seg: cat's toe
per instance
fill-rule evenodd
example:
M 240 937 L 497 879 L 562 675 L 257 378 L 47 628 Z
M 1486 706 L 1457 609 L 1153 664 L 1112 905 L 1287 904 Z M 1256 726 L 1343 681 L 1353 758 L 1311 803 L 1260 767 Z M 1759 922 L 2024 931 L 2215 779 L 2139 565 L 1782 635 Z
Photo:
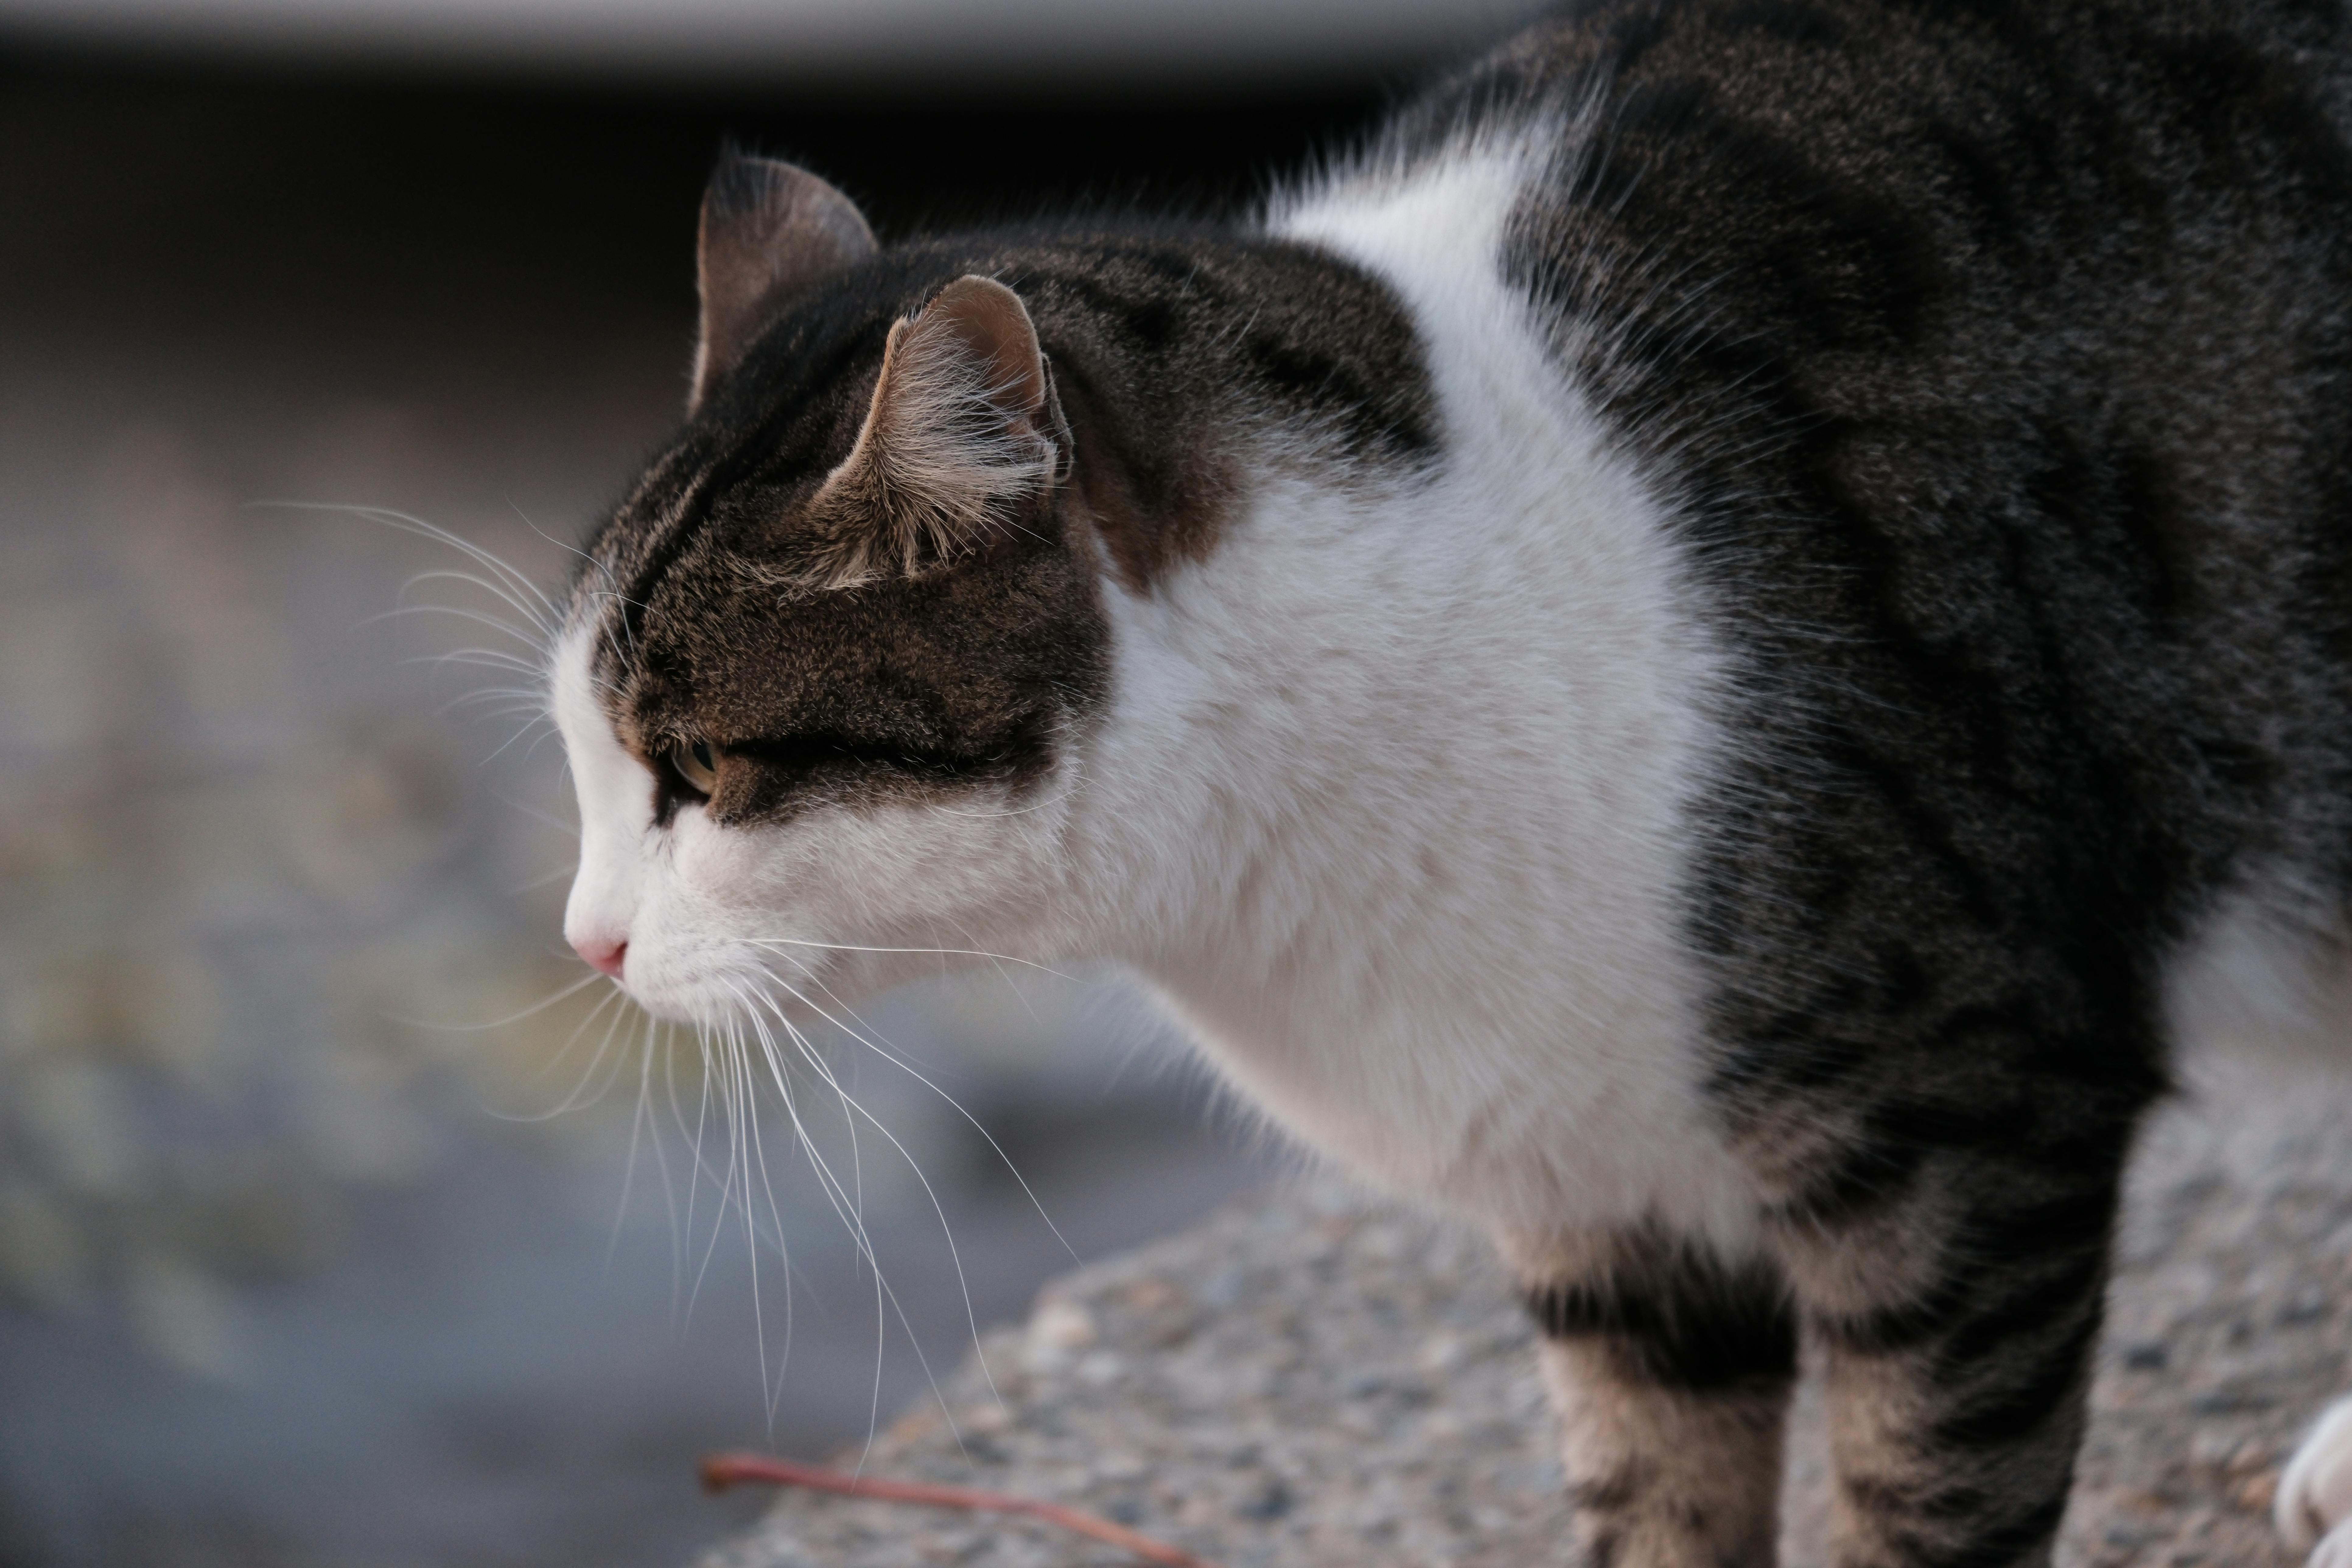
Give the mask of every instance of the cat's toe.
M 2343 1398 L 2329 1407 L 2294 1455 L 2284 1472 L 2276 1495 L 2273 1518 L 2280 1534 L 2294 1551 L 2310 1552 L 2309 1568 L 2352 1568 L 2352 1534 L 2338 1527 L 2352 1518 L 2352 1398 Z

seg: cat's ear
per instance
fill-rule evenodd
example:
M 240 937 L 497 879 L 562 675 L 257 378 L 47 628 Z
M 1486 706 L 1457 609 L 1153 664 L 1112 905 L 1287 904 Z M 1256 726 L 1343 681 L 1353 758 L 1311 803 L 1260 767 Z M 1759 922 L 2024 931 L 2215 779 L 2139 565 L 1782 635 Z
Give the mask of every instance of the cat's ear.
M 730 146 L 723 152 L 703 197 L 699 226 L 698 268 L 701 303 L 700 334 L 693 369 L 688 412 L 699 406 L 712 384 L 742 355 L 774 307 L 826 273 L 872 255 L 877 247 L 867 223 L 849 198 L 818 176 L 786 163 L 753 157 Z
M 917 314 L 893 324 L 863 426 L 851 452 L 826 479 L 812 503 L 811 514 L 832 544 L 829 577 L 836 584 L 865 581 L 887 572 L 908 574 L 964 555 L 1019 526 L 1066 473 L 1070 438 L 1033 321 L 1018 295 L 995 279 L 969 274 L 948 285 Z

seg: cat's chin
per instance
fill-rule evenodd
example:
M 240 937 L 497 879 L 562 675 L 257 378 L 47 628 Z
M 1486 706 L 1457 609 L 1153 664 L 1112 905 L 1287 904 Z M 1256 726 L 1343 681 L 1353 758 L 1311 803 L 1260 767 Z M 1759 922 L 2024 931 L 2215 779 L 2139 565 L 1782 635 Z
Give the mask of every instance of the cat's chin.
M 685 1026 L 704 1032 L 757 1034 L 762 1030 L 803 1029 L 821 1026 L 827 1021 L 822 1010 L 789 994 L 743 995 L 729 993 L 677 992 L 659 988 L 637 989 L 624 984 L 623 989 L 641 1010 L 658 1021 Z
M 816 1026 L 825 1022 L 823 980 L 803 976 L 796 985 L 783 985 L 768 973 L 722 973 L 682 977 L 656 971 L 643 974 L 623 973 L 620 987 L 639 1008 L 656 1019 L 703 1030 L 726 1032 Z

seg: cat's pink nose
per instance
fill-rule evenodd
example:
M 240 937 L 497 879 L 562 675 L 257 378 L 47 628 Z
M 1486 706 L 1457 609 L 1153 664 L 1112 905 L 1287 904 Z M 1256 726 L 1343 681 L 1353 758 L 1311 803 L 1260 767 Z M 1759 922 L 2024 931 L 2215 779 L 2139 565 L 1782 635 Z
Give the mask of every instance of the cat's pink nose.
M 586 937 L 574 940 L 572 944 L 581 956 L 593 967 L 608 976 L 617 979 L 621 973 L 627 947 L 626 940 L 598 937 Z

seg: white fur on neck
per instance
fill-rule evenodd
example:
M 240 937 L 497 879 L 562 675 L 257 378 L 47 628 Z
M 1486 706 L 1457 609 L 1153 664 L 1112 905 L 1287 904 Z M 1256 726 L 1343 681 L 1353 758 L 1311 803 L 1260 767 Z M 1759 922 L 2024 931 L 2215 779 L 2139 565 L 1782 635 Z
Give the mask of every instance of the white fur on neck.
M 1229 1079 L 1308 1144 L 1376 1184 L 1524 1232 L 1656 1217 L 1738 1248 L 1748 1241 L 1756 1198 L 1701 1108 L 1696 977 L 1676 923 L 1692 838 L 1682 815 L 1715 744 L 1703 712 L 1721 662 L 1698 626 L 1664 516 L 1549 355 L 1528 304 L 1500 279 L 1499 236 L 1534 157 L 1503 145 L 1336 184 L 1277 219 L 1276 233 L 1330 247 L 1390 281 L 1420 327 L 1442 410 L 1446 454 L 1433 479 L 1371 490 L 1311 461 L 1268 461 L 1211 557 L 1140 597 L 1109 590 L 1117 653 L 1114 710 L 1093 746 L 1077 836 L 1080 863 L 1124 869 L 1101 880 L 1109 944 L 1156 984 Z

